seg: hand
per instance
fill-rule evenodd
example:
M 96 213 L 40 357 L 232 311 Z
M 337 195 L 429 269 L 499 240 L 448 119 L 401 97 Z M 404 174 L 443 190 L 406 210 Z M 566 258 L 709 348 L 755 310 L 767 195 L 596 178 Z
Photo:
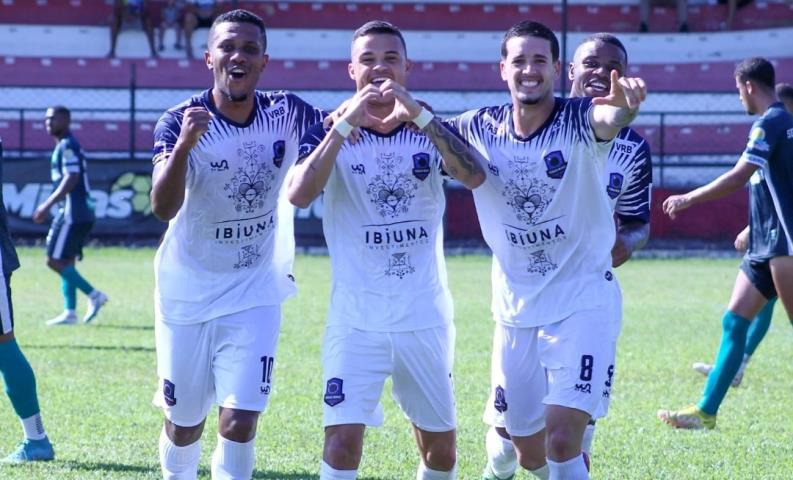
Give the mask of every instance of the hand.
M 687 195 L 672 195 L 666 199 L 663 203 L 663 212 L 667 214 L 672 219 L 676 218 L 677 213 L 690 207 L 691 205 Z
M 208 129 L 209 123 L 212 119 L 212 114 L 206 108 L 198 106 L 186 108 L 183 115 L 179 140 L 191 148 L 195 146 L 200 138 Z
M 740 252 L 744 252 L 748 249 L 750 228 L 748 226 L 740 232 L 736 237 L 734 242 L 734 246 L 736 250 Z
M 357 92 L 353 97 L 343 103 L 345 110 L 337 117 L 344 120 L 354 127 L 376 127 L 384 122 L 375 116 L 369 111 L 368 104 L 369 101 L 383 98 L 382 92 L 378 86 L 370 84 Z
M 31 217 L 34 223 L 41 224 L 46 221 L 49 214 L 50 207 L 45 204 L 40 204 L 35 210 Z
M 634 250 L 625 240 L 623 236 L 618 233 L 613 247 L 611 252 L 613 268 L 619 267 L 630 259 Z
M 620 108 L 627 108 L 635 111 L 646 98 L 647 92 L 647 88 L 644 80 L 638 77 L 618 77 L 618 72 L 613 69 L 610 73 L 611 86 L 609 94 L 604 97 L 597 97 L 592 99 L 592 104 L 597 105 L 608 105 Z
M 394 109 L 390 115 L 383 119 L 383 123 L 389 123 L 394 121 L 401 122 L 410 122 L 420 114 L 422 110 L 422 105 L 415 101 L 403 86 L 389 79 L 381 85 L 380 89 L 384 98 L 394 98 L 395 102 Z
M 337 119 L 341 118 L 346 111 L 352 99 L 346 99 L 343 103 L 327 116 L 325 118 L 322 123 L 323 125 L 323 129 L 327 131 L 331 129 Z M 360 138 L 361 133 L 359 127 L 354 127 L 347 139 L 351 144 L 355 144 Z

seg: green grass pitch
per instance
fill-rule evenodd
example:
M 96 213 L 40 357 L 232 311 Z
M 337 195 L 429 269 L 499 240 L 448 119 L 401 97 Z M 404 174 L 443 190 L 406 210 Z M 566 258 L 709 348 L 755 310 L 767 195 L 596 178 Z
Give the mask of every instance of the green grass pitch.
M 759 347 L 740 388 L 730 390 L 715 431 L 701 432 L 674 431 L 654 418 L 658 407 L 679 407 L 698 400 L 704 380 L 689 369 L 693 361 L 711 361 L 720 338 L 720 319 L 737 271 L 738 259 L 634 260 L 617 271 L 624 291 L 625 312 L 610 416 L 598 423 L 593 456 L 593 479 L 781 479 L 793 477 L 793 363 L 791 359 L 793 331 L 780 305 L 764 343 Z M 80 268 L 95 285 L 106 290 L 111 300 L 95 324 L 45 328 L 44 322 L 62 309 L 58 278 L 44 267 L 44 250 L 24 248 L 20 250 L 23 267 L 12 279 L 18 338 L 36 372 L 45 425 L 56 448 L 56 462 L 21 466 L 0 466 L 0 479 L 159 479 L 157 440 L 161 426 L 161 413 L 150 404 L 156 383 L 152 297 L 152 249 L 90 248 Z M 275 378 L 275 388 L 269 411 L 260 419 L 255 476 L 259 479 L 316 479 L 322 447 L 320 349 L 329 288 L 328 258 L 300 256 L 295 263 L 301 294 L 286 304 Z M 490 343 L 492 328 L 489 312 L 489 257 L 449 257 L 449 278 L 455 301 L 457 332 L 455 379 L 459 422 L 458 479 L 477 479 L 485 461 L 482 411 L 489 387 Z M 359 479 L 412 479 L 418 458 L 408 424 L 387 393 L 383 396 L 387 420 L 382 428 L 368 430 Z M 21 428 L 4 394 L 0 398 L 0 454 L 6 455 L 21 437 Z M 209 457 L 215 442 L 216 415 L 210 416 L 204 438 L 200 477 L 208 478 Z M 81 295 L 78 308 L 81 315 L 86 301 Z M 517 478 L 531 478 L 524 471 Z

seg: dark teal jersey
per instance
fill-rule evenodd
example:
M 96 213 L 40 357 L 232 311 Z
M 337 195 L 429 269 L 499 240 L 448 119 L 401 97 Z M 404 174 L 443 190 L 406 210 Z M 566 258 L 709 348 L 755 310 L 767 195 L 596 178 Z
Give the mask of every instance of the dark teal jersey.
M 750 228 L 749 243 L 746 256 L 754 260 L 767 260 L 774 257 L 789 255 L 787 238 L 779 220 L 763 170 L 757 170 L 750 179 L 750 201 L 749 222 Z
M 53 151 L 51 159 L 51 177 L 54 189 L 57 189 L 64 177 L 68 174 L 74 174 L 79 175 L 79 181 L 59 206 L 58 216 L 62 216 L 66 223 L 84 223 L 93 222 L 95 218 L 94 213 L 93 202 L 90 197 L 90 189 L 88 180 L 86 159 L 78 142 L 72 134 L 68 134 L 60 140 Z
M 750 215 L 750 227 L 753 231 L 751 240 L 756 243 L 752 245 L 757 252 L 773 253 L 773 256 L 793 255 L 793 245 L 791 233 L 793 233 L 793 116 L 785 110 L 781 101 L 771 105 L 761 117 L 753 123 L 746 149 L 742 155 L 741 160 L 757 165 L 761 170 L 760 187 L 765 184 L 766 188 L 752 188 L 752 215 Z M 778 236 L 772 236 L 769 228 L 773 227 L 773 219 L 769 218 L 771 210 L 775 211 L 781 230 Z M 781 246 L 778 240 L 781 234 L 785 234 Z
M 2 257 L 2 272 L 4 276 L 8 276 L 13 271 L 19 268 L 19 261 L 9 233 L 5 205 L 2 193 L 2 189 L 0 189 L 0 254 Z M 2 168 L 3 164 L 2 158 L 3 154 L 2 139 L 0 139 L 0 185 L 2 184 L 3 176 Z

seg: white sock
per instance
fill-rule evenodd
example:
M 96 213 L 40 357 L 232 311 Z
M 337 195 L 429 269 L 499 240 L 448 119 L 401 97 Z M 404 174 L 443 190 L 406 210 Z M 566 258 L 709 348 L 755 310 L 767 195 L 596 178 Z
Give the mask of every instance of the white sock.
M 432 470 L 425 465 L 423 461 L 420 461 L 417 471 L 416 480 L 454 480 L 456 477 L 456 463 L 450 471 L 444 471 Z
M 533 476 L 542 480 L 549 480 L 550 477 L 549 468 L 547 464 L 535 470 L 530 470 L 530 472 Z
M 595 430 L 595 424 L 588 424 L 585 429 L 583 436 L 582 443 L 582 451 L 586 453 L 587 455 L 591 456 L 591 449 L 593 441 Z
M 324 461 L 322 461 L 320 471 L 320 480 L 355 480 L 357 477 L 357 469 L 353 470 L 337 470 L 332 467 Z
M 491 427 L 486 434 L 486 449 L 488 457 L 488 461 L 493 473 L 500 478 L 506 478 L 514 474 L 517 469 L 517 457 L 514 445 L 511 440 L 503 438 L 496 430 L 495 427 Z
M 64 314 L 71 316 L 76 316 L 76 310 L 74 309 L 65 309 L 64 312 Z
M 255 438 L 247 442 L 243 443 L 236 442 L 225 438 L 218 434 L 218 441 L 212 456 L 211 465 L 212 480 L 247 480 L 252 477 L 255 460 Z
M 549 478 L 552 480 L 589 480 L 590 478 L 583 455 L 581 454 L 567 461 L 558 463 L 546 458 L 550 474 Z
M 180 447 L 175 445 L 168 437 L 163 428 L 160 437 L 159 444 L 159 448 L 161 468 L 164 480 L 195 480 L 197 477 L 197 473 L 201 452 L 201 444 L 200 440 L 192 444 Z
M 23 430 L 26 438 L 32 440 L 40 440 L 45 438 L 46 434 L 43 425 L 40 413 L 38 413 L 30 417 L 21 420 Z

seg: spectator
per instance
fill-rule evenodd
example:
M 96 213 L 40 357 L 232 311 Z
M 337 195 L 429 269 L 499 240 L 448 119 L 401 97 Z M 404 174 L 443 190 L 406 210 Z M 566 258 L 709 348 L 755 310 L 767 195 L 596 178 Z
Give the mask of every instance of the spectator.
M 779 99 L 784 105 L 787 111 L 793 114 L 793 85 L 786 83 L 778 83 L 775 88 L 777 95 Z
M 718 0 L 718 4 L 726 4 L 728 10 L 726 20 L 722 24 L 722 30 L 731 30 L 733 26 L 734 19 L 736 11 L 750 4 L 753 0 Z
M 186 39 L 186 50 L 187 58 L 191 59 L 194 58 L 192 43 L 192 35 L 196 28 L 207 28 L 211 27 L 212 23 L 219 13 L 219 6 L 217 0 L 189 0 L 188 4 L 185 11 L 184 22 L 184 31 Z
M 152 57 L 157 57 L 154 41 L 154 30 L 151 18 L 151 8 L 148 0 L 115 0 L 114 4 L 113 17 L 111 23 L 111 46 L 109 57 L 113 59 L 116 55 L 116 47 L 117 39 L 122 27 L 141 26 L 146 34 Z
M 175 33 L 175 39 L 174 48 L 179 49 L 183 48 L 181 43 L 183 30 L 182 26 L 184 13 L 184 2 L 181 0 L 168 0 L 166 5 L 162 9 L 158 35 L 159 43 L 159 51 L 164 51 L 164 37 L 166 29 L 173 28 Z
M 658 6 L 669 7 L 676 4 L 677 8 L 678 30 L 681 32 L 688 32 L 689 28 L 687 22 L 687 0 L 640 0 L 640 26 L 639 31 L 644 33 L 649 31 L 648 23 L 651 6 Z

